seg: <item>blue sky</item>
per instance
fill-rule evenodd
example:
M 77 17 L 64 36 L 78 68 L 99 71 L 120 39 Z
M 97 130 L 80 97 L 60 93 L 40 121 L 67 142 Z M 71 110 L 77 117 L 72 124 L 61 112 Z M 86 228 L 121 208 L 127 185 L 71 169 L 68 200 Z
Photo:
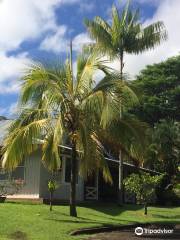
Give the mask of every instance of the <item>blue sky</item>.
M 0 34 L 1 32 L 0 42 L 0 115 L 4 115 L 12 118 L 17 108 L 17 100 L 20 89 L 18 81 L 22 74 L 25 67 L 32 59 L 38 60 L 43 59 L 52 59 L 57 58 L 64 59 L 68 50 L 69 39 L 73 39 L 74 56 L 80 51 L 82 44 L 90 41 L 89 37 L 84 26 L 83 21 L 85 17 L 91 19 L 98 14 L 106 20 L 110 20 L 110 11 L 112 4 L 117 1 L 107 0 L 42 0 L 0 0 Z M 132 4 L 140 8 L 142 21 L 146 24 L 159 20 L 163 20 L 169 33 L 169 40 L 153 51 L 146 52 L 140 56 L 126 56 L 125 62 L 126 70 L 132 78 L 147 64 L 150 64 L 164 60 L 169 57 L 179 53 L 180 32 L 179 34 L 176 27 L 180 22 L 180 18 L 179 14 L 180 4 L 180 0 L 132 0 Z M 115 69 L 117 64 L 116 61 L 111 64 Z M 122 0 L 120 4 L 124 4 L 127 0 Z

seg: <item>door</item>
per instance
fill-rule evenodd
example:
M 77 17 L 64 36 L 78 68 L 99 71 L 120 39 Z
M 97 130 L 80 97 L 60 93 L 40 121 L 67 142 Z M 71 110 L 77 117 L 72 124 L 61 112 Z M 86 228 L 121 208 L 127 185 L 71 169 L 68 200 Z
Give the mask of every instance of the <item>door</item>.
M 88 178 L 85 183 L 85 192 L 84 190 L 85 196 L 85 200 L 98 200 L 98 174 L 94 174 L 90 176 L 88 176 Z

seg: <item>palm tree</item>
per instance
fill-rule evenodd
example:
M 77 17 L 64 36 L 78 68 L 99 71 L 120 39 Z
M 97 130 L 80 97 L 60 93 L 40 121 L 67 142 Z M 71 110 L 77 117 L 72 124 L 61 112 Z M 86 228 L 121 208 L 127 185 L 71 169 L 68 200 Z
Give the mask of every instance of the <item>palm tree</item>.
M 34 63 L 28 67 L 22 79 L 22 84 L 20 102 L 20 106 L 22 110 L 18 117 L 11 126 L 9 130 L 9 134 L 4 142 L 3 155 L 3 166 L 7 169 L 11 170 L 18 166 L 25 156 L 38 149 L 41 144 L 42 152 L 42 160 L 45 166 L 52 172 L 56 170 L 60 165 L 59 146 L 67 137 L 70 142 L 72 150 L 71 155 L 70 211 L 71 216 L 77 216 L 76 207 L 76 181 L 78 169 L 77 169 L 80 164 L 80 171 L 85 177 L 97 169 L 101 170 L 106 181 L 111 181 L 110 173 L 106 162 L 103 155 L 103 146 L 99 135 L 100 129 L 104 129 L 108 126 L 115 120 L 119 119 L 119 104 L 122 91 L 128 93 L 128 99 L 131 97 L 134 102 L 136 97 L 127 86 L 119 81 L 120 77 L 118 73 L 112 72 L 105 66 L 103 61 L 98 57 L 96 53 L 90 54 L 87 52 L 81 54 L 77 59 L 77 73 L 74 77 L 72 66 L 72 61 L 67 60 L 65 64 L 54 66 L 50 66 L 40 63 Z M 94 74 L 99 70 L 104 72 L 104 76 L 97 84 L 94 80 Z
M 85 24 L 91 37 L 96 40 L 95 46 L 97 51 L 98 51 L 104 55 L 109 56 L 111 60 L 119 59 L 120 65 L 120 71 L 121 75 L 123 74 L 124 62 L 123 63 L 125 53 L 132 54 L 139 54 L 147 50 L 152 49 L 156 46 L 160 44 L 162 40 L 167 40 L 167 33 L 164 26 L 162 20 L 144 27 L 140 20 L 139 11 L 138 9 L 133 11 L 130 6 L 130 2 L 129 0 L 125 7 L 121 12 L 114 4 L 112 7 L 112 14 L 111 25 L 99 16 L 95 17 L 93 21 L 85 19 Z
M 111 60 L 119 59 L 119 68 L 121 77 L 120 80 L 123 81 L 124 55 L 125 53 L 132 54 L 139 54 L 145 51 L 153 48 L 161 43 L 161 41 L 166 40 L 167 36 L 163 22 L 160 21 L 144 27 L 140 20 L 139 13 L 139 9 L 133 11 L 130 6 L 130 2 L 129 0 L 124 9 L 120 12 L 114 4 L 112 7 L 112 15 L 111 24 L 110 24 L 100 17 L 98 16 L 91 21 L 87 19 L 85 20 L 85 24 L 92 39 L 96 40 L 96 42 L 90 45 L 103 56 L 109 56 Z M 123 200 L 122 194 L 123 178 L 123 164 L 122 153 L 120 150 L 119 155 L 119 203 L 122 204 Z M 120 106 L 120 117 L 122 117 L 122 103 Z

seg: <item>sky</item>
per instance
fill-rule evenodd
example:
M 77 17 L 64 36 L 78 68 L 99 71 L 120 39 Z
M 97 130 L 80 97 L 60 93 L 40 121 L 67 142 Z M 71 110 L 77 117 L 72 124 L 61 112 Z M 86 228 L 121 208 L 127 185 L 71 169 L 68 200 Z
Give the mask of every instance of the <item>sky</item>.
M 66 57 L 68 52 L 70 38 L 73 40 L 73 46 L 74 56 L 78 54 L 83 44 L 91 41 L 87 33 L 83 22 L 85 18 L 92 19 L 98 15 L 102 17 L 106 20 L 110 20 L 110 10 L 113 3 L 117 4 L 118 0 L 27 0 L 0 0 L 0 114 L 9 118 L 13 118 L 17 110 L 17 103 L 20 90 L 20 79 L 23 74 L 25 69 L 31 61 L 35 61 L 59 59 L 63 61 Z M 125 70 L 132 79 L 148 64 L 158 63 L 172 56 L 178 55 L 180 51 L 180 32 L 179 28 L 180 24 L 180 0 L 131 0 L 132 4 L 140 9 L 141 16 L 141 20 L 145 25 L 159 20 L 163 21 L 168 32 L 168 40 L 154 49 L 137 56 L 129 55 L 125 55 Z M 116 69 L 118 65 L 116 61 L 111 64 Z M 125 4 L 127 0 L 121 0 L 121 5 Z

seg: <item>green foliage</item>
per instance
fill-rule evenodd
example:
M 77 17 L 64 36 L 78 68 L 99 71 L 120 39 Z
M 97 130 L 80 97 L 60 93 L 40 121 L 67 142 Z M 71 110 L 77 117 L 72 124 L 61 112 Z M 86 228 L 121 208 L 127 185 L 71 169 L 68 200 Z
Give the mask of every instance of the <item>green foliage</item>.
M 163 23 L 159 21 L 145 27 L 143 25 L 140 21 L 139 10 L 133 11 L 129 3 L 128 3 L 120 12 L 119 8 L 114 5 L 112 7 L 111 14 L 112 18 L 111 25 L 99 16 L 95 17 L 93 21 L 85 19 L 85 24 L 89 32 L 91 37 L 96 40 L 96 45 L 95 43 L 96 50 L 100 52 L 104 55 L 110 56 L 111 59 L 123 57 L 124 52 L 131 54 L 138 54 L 149 49 L 153 48 L 167 38 L 167 34 L 164 27 Z
M 159 184 L 161 180 L 163 175 L 159 176 L 151 176 L 150 174 L 146 173 L 142 173 L 138 174 L 132 174 L 124 180 L 124 185 L 126 190 L 128 191 L 136 194 L 137 201 L 144 204 L 146 203 L 150 203 L 155 197 L 155 187 Z
M 169 175 L 165 174 L 164 175 L 162 179 L 161 179 L 160 183 L 156 189 L 157 203 L 157 204 L 162 205 L 174 206 L 178 206 L 180 202 L 180 191 L 177 186 L 179 185 L 175 182 L 177 181 L 176 178 L 172 180 L 170 179 Z M 173 183 L 170 183 L 170 181 L 172 182 Z
M 141 72 L 139 76 L 137 76 L 137 80 L 133 81 L 133 86 L 139 91 L 140 99 L 140 103 L 133 111 L 141 120 L 146 122 L 153 126 L 154 124 L 159 122 L 162 119 L 171 119 L 175 121 L 180 121 L 180 111 L 179 107 L 180 97 L 180 55 L 169 59 L 161 63 L 148 66 Z
M 176 56 L 161 63 L 148 66 L 142 71 L 135 81 L 132 82 L 133 87 L 139 91 L 140 99 L 140 104 L 135 107 L 132 111 L 140 120 L 148 123 L 152 126 L 152 130 L 148 130 L 147 135 L 147 151 L 145 155 L 145 166 L 158 171 L 167 173 L 169 177 L 169 183 L 173 177 L 178 174 L 178 168 L 180 156 L 180 128 L 179 124 L 180 116 L 179 104 L 180 100 L 180 56 Z
M 10 180 L 2 181 L 0 183 L 0 197 L 6 197 L 8 195 L 12 195 L 18 193 L 20 191 L 24 184 L 24 181 L 20 179 L 19 180 L 15 180 L 9 179 Z
M 76 142 L 76 146 L 79 151 L 77 154 L 81 160 L 80 165 L 80 171 L 85 177 L 97 168 L 101 170 L 106 181 L 112 181 L 107 164 L 103 154 L 104 149 L 101 141 L 99 137 L 99 133 L 109 127 L 115 121 L 119 121 L 120 111 L 119 107 L 122 103 L 124 108 L 129 107 L 129 102 L 137 101 L 137 98 L 125 82 L 119 81 L 120 77 L 119 73 L 111 71 L 104 63 L 97 53 L 87 53 L 87 52 L 78 56 L 77 63 L 77 75 L 73 76 L 70 62 L 67 60 L 65 64 L 55 65 L 44 65 L 41 63 L 34 63 L 27 68 L 22 80 L 21 98 L 19 106 L 22 110 L 17 118 L 10 127 L 9 132 L 4 142 L 3 155 L 3 163 L 4 167 L 11 170 L 17 166 L 23 160 L 24 156 L 29 155 L 41 145 L 42 147 L 42 160 L 45 166 L 51 171 L 58 169 L 61 163 L 59 152 L 59 145 L 64 143 L 64 139 L 68 139 L 70 143 Z M 97 84 L 94 80 L 94 76 L 97 71 L 101 71 L 105 74 Z M 135 135 L 132 130 L 133 127 L 129 125 L 130 132 Z M 128 129 L 127 123 L 125 128 Z M 134 129 L 135 133 L 138 130 Z
M 150 142 L 147 153 L 146 158 L 146 165 L 154 168 L 158 171 L 167 173 L 169 179 L 169 183 L 170 183 L 172 178 L 178 174 L 178 167 L 180 163 L 180 124 L 177 122 L 163 120 L 159 123 L 155 124 L 154 128 L 152 132 L 150 132 Z
M 48 183 L 48 188 L 49 192 L 53 192 L 58 189 L 59 185 L 55 180 L 49 180 Z
M 53 196 L 56 189 L 57 190 L 59 186 L 59 185 L 56 181 L 51 179 L 51 180 L 48 181 L 48 188 L 50 195 L 49 203 L 50 205 L 50 211 L 52 211 L 53 200 Z
M 170 190 L 166 190 L 164 191 L 162 196 L 164 200 L 164 205 L 169 206 L 179 206 L 180 200 L 180 194 L 174 189 Z
M 158 45 L 167 38 L 167 33 L 164 26 L 163 22 L 159 21 L 145 27 L 141 22 L 138 9 L 133 10 L 128 2 L 124 8 L 116 7 L 115 4 L 112 6 L 111 15 L 111 23 L 107 22 L 99 16 L 95 17 L 92 21 L 87 19 L 85 20 L 85 24 L 90 35 L 93 40 L 95 40 L 95 43 L 91 44 L 90 48 L 97 52 L 102 56 L 111 60 L 118 59 L 119 61 L 120 79 L 122 83 L 126 81 L 126 86 L 128 86 L 126 93 L 125 90 L 121 96 L 126 96 L 126 99 L 128 99 L 127 103 L 131 102 L 128 97 L 128 95 L 131 96 L 133 91 L 129 84 L 124 77 L 123 72 L 124 64 L 124 56 L 126 53 L 131 54 L 138 54 L 153 48 Z M 130 138 L 126 138 L 127 134 L 126 130 L 127 126 L 123 118 L 129 108 L 133 106 L 132 104 L 125 108 L 122 98 L 119 105 L 120 111 L 120 117 L 124 124 L 125 128 L 123 130 L 121 123 L 120 127 L 115 120 L 110 127 L 110 137 L 106 138 L 106 142 L 114 146 L 122 146 L 117 150 L 121 149 L 121 152 L 127 153 L 126 149 L 123 147 L 124 143 L 128 144 L 128 148 L 131 153 L 131 160 L 138 159 L 138 162 L 144 162 L 143 157 L 143 149 L 144 143 L 142 144 L 140 143 L 143 138 L 144 132 L 141 136 L 137 142 L 137 135 Z M 125 132 L 125 134 L 120 133 L 120 129 L 122 130 L 121 132 Z M 132 132 L 135 129 L 131 128 Z M 105 110 L 105 116 L 106 114 L 106 108 Z M 137 122 L 136 118 L 134 122 Z M 123 161 L 122 157 L 120 161 Z M 120 184 L 122 186 L 122 180 Z M 129 95 L 130 91 L 132 93 Z M 119 143 L 118 145 L 116 141 Z M 109 102 L 108 105 L 109 108 Z
M 124 56 L 126 53 L 131 54 L 138 54 L 153 48 L 158 45 L 167 38 L 167 33 L 164 26 L 163 22 L 157 22 L 145 27 L 141 22 L 138 9 L 134 10 L 128 2 L 124 8 L 116 7 L 115 4 L 112 6 L 111 15 L 111 19 L 110 23 L 98 16 L 92 20 L 85 20 L 85 24 L 90 35 L 93 40 L 95 40 L 95 43 L 91 44 L 91 48 L 93 49 L 101 55 L 105 56 L 110 58 L 110 60 L 117 59 L 121 62 L 119 64 L 120 68 L 120 81 L 125 82 L 129 89 L 136 89 L 131 83 L 127 82 L 123 75 L 124 61 Z M 131 159 L 137 163 L 136 158 L 140 163 L 144 162 L 143 155 L 144 157 L 144 149 L 145 142 L 142 143 L 141 139 L 145 139 L 144 135 L 145 130 L 137 142 L 137 137 L 125 138 L 130 133 L 127 133 L 127 126 L 132 119 L 133 125 L 137 125 L 135 124 L 139 121 L 126 113 L 128 109 L 134 107 L 135 101 L 133 101 L 134 104 L 129 105 L 124 108 L 123 101 L 121 103 L 120 101 L 121 117 L 124 125 L 119 125 L 115 120 L 109 129 L 112 134 L 106 138 L 106 142 L 110 145 L 117 148 L 118 144 L 121 145 L 121 150 L 127 152 L 122 146 L 124 142 L 131 153 Z M 130 91 L 129 91 L 123 95 L 125 95 L 128 103 L 130 98 L 127 97 Z M 142 126 L 142 121 L 138 123 L 138 126 Z M 130 130 L 134 131 L 133 126 Z M 136 101 L 137 105 L 140 102 Z M 139 132 L 142 132 L 139 127 Z M 122 141 L 118 142 L 120 138 Z M 111 131 L 115 129 L 117 131 Z

